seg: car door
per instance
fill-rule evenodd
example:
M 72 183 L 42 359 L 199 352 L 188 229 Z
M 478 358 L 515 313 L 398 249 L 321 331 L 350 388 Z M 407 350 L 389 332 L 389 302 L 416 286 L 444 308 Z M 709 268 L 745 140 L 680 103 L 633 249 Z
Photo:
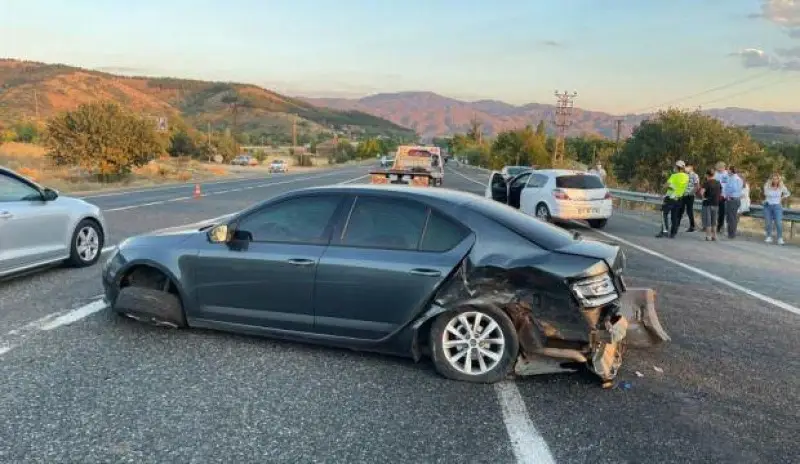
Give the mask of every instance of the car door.
M 69 239 L 63 235 L 69 220 L 69 213 L 56 202 L 46 202 L 38 188 L 20 178 L 6 172 L 0 172 L 0 273 L 9 273 L 29 267 L 48 263 L 68 256 Z
M 330 239 L 333 221 L 346 196 L 334 194 L 313 194 L 292 197 L 267 204 L 233 221 L 233 239 L 227 244 L 206 243 L 196 257 L 192 270 L 198 318 L 221 322 L 295 331 L 310 331 L 313 327 L 313 300 L 315 276 L 319 261 Z
M 547 181 L 547 176 L 542 174 L 532 173 L 528 179 L 528 181 L 521 194 L 520 203 L 520 211 L 524 212 L 527 214 L 534 214 L 536 205 L 541 201 L 542 189 Z
M 507 204 L 515 208 L 519 208 L 522 190 L 524 189 L 527 182 L 532 173 L 528 171 L 529 172 L 524 172 L 513 177 L 511 179 L 508 183 L 508 199 Z
M 320 333 L 364 340 L 376 340 L 384 338 L 410 322 L 425 306 L 433 293 L 467 253 L 472 242 L 466 239 L 472 236 L 470 231 L 443 214 L 415 201 L 360 194 L 353 202 L 346 224 L 336 233 L 320 261 L 315 288 L 315 330 Z
M 490 175 L 489 181 L 486 187 L 484 196 L 505 204 L 507 203 L 508 193 L 507 183 L 501 172 L 493 171 Z

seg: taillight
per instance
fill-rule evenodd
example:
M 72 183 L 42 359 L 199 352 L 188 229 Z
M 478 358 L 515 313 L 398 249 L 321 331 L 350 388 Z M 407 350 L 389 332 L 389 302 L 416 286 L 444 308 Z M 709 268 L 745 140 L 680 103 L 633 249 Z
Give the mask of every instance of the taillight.
M 612 197 L 611 193 L 607 191 L 605 194 L 604 199 L 604 200 L 608 200 L 613 198 Z
M 569 196 L 563 191 L 558 189 L 554 189 L 552 193 L 553 193 L 554 198 L 560 200 L 569 200 Z

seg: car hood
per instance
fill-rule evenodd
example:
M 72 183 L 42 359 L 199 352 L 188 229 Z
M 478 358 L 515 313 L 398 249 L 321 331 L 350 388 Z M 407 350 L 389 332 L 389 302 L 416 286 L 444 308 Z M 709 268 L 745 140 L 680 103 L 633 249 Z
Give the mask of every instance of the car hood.
M 205 233 L 212 224 L 196 225 L 182 226 L 159 230 L 128 238 L 120 244 L 120 249 L 147 247 L 171 247 L 182 243 L 188 239 Z
M 581 239 L 553 251 L 560 253 L 579 256 L 603 260 L 614 273 L 619 273 L 625 268 L 625 254 L 619 246 L 598 241 Z

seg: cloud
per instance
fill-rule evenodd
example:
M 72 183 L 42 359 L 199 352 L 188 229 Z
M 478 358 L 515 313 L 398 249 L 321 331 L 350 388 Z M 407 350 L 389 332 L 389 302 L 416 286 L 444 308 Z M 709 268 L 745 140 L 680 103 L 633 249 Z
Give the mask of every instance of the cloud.
M 765 68 L 774 66 L 775 60 L 769 55 L 762 50 L 753 48 L 749 48 L 731 54 L 734 56 L 739 56 L 741 60 L 742 64 L 745 68 Z
M 560 42 L 553 40 L 544 40 L 540 42 L 541 44 L 550 47 L 560 47 L 564 46 L 564 44 Z
M 783 57 L 792 58 L 800 58 L 800 47 L 794 47 L 790 48 L 780 48 L 776 50 L 776 54 Z
M 800 1 L 792 0 L 762 0 L 761 13 L 762 17 L 781 26 L 794 29 L 800 27 Z

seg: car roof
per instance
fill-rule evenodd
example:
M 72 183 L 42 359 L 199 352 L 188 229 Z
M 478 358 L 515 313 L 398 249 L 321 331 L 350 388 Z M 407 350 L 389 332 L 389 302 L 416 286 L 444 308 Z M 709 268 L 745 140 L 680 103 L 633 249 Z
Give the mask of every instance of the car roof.
M 535 173 L 543 174 L 556 177 L 568 175 L 589 175 L 585 172 L 577 170 L 561 169 L 546 169 L 544 170 L 534 170 Z
M 296 192 L 322 192 L 355 194 L 382 193 L 402 198 L 432 199 L 451 203 L 455 205 L 459 205 L 468 202 L 473 202 L 477 199 L 483 199 L 483 197 L 472 193 L 465 192 L 444 188 L 420 187 L 380 184 L 375 185 L 369 184 L 345 184 L 343 185 L 333 185 L 310 187 L 297 190 Z

